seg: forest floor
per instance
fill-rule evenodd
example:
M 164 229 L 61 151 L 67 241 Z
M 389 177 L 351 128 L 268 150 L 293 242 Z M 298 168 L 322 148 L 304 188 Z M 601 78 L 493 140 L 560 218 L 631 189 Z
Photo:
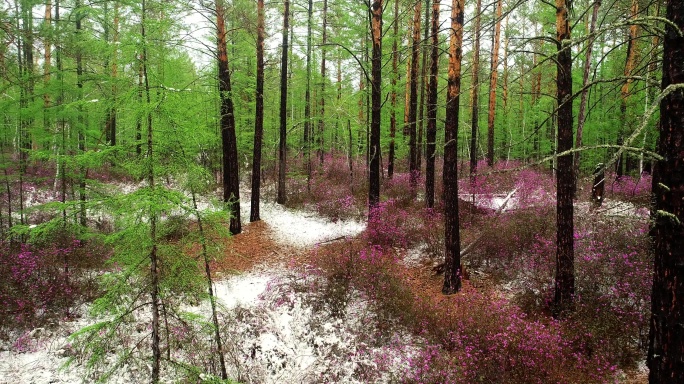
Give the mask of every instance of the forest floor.
M 346 383 L 406 382 L 405 373 L 414 368 L 408 365 L 431 343 L 400 323 L 387 322 L 369 307 L 367 298 L 354 292 L 347 295 L 340 315 L 334 306 L 320 307 L 320 292 L 312 292 L 310 274 L 318 255 L 338 251 L 366 230 L 366 224 L 355 220 L 328 220 L 311 211 L 291 209 L 265 202 L 261 209 L 261 221 L 244 224 L 242 233 L 225 240 L 225 255 L 213 264 L 218 276 L 215 282 L 215 291 L 224 313 L 229 375 L 242 382 L 297 383 L 339 382 Z M 63 366 L 74 355 L 69 337 L 71 333 L 94 322 L 84 306 L 76 319 L 27 332 L 22 349 L 3 347 L 0 353 L 0 384 L 26 383 L 43 384 L 89 382 L 85 367 L 78 359 L 68 369 Z M 419 248 L 393 250 L 402 262 L 397 264 L 403 282 L 413 295 L 427 302 L 426 308 L 458 306 L 455 296 L 445 296 L 441 293 L 442 277 L 434 273 L 434 260 L 422 256 Z M 489 276 L 474 271 L 464 282 L 463 295 L 477 292 L 492 298 L 507 295 Z M 124 366 L 110 381 L 116 383 L 138 382 L 140 368 Z M 603 208 L 606 215 L 637 215 L 632 205 L 614 201 Z M 646 371 L 643 367 L 622 373 L 620 382 L 634 384 L 647 382 Z M 207 305 L 189 305 L 186 310 L 207 315 Z M 243 222 L 249 215 L 249 205 L 242 205 Z M 579 211 L 588 210 L 587 206 L 579 206 Z M 492 198 L 491 206 L 500 203 Z

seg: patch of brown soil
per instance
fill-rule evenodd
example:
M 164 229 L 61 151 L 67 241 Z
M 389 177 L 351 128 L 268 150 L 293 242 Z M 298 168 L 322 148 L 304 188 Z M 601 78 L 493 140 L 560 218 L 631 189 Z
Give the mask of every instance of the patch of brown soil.
M 219 273 L 224 272 L 232 273 L 248 271 L 256 266 L 261 265 L 269 266 L 285 262 L 295 253 L 293 249 L 285 245 L 277 243 L 274 239 L 272 230 L 266 222 L 261 221 L 244 224 L 242 233 L 226 238 L 222 239 L 223 253 L 223 257 L 217 260 L 212 263 L 212 268 Z

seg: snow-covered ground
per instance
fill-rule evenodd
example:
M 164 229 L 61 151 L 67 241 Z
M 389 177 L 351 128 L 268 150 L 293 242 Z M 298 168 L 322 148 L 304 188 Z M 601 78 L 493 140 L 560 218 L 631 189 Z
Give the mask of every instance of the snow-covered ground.
M 350 220 L 340 220 L 334 222 L 318 217 L 316 213 L 289 209 L 278 204 L 268 203 L 261 203 L 260 208 L 261 216 L 269 225 L 273 231 L 277 242 L 303 248 L 309 248 L 321 243 L 344 237 L 353 237 L 365 229 L 366 223 Z M 242 204 L 242 217 L 249 217 L 249 204 Z
M 384 337 L 380 339 L 374 333 L 374 315 L 360 298 L 352 297 L 341 314 L 333 316 L 328 308 L 317 303 L 316 293 L 302 288 L 301 281 L 309 278 L 292 271 L 276 268 L 267 270 L 258 266 L 253 271 L 227 277 L 215 282 L 215 292 L 225 326 L 224 333 L 230 375 L 245 382 L 274 383 L 308 383 L 329 382 L 353 383 L 390 381 L 394 374 L 408 369 L 406 361 L 419 347 L 413 347 L 418 341 L 405 332 L 399 331 L 391 338 Z M 39 329 L 25 335 L 22 348 L 6 346 L 0 352 L 0 384 L 31 383 L 35 384 L 88 382 L 85 367 L 76 361 L 67 369 L 62 368 L 72 354 L 70 334 L 97 321 L 82 309 L 83 316 L 75 321 L 66 321 L 47 330 Z M 356 235 L 365 228 L 365 224 L 353 221 L 340 221 L 334 223 L 318 218 L 312 213 L 290 210 L 275 204 L 262 204 L 261 215 L 273 231 L 278 242 L 304 248 L 342 237 Z M 138 368 L 124 366 L 109 381 L 113 383 L 147 382 L 149 375 Z M 207 302 L 193 307 L 189 305 L 183 310 L 199 314 L 209 322 L 210 311 Z M 137 317 L 134 328 L 144 329 L 146 315 Z M 250 204 L 244 204 L 242 208 L 248 213 Z

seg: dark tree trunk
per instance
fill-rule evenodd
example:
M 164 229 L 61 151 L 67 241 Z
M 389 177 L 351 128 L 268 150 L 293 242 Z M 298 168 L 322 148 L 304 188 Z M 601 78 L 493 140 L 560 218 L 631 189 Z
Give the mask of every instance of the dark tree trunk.
M 458 155 L 458 132 L 460 93 L 463 28 L 463 0 L 452 0 L 451 25 L 449 52 L 448 79 L 446 111 L 444 159 L 443 182 L 444 186 L 445 248 L 445 273 L 442 291 L 446 295 L 458 292 L 461 288 L 460 257 L 460 244 L 458 202 L 458 175 L 457 171 Z
M 307 38 L 306 71 L 307 75 L 306 79 L 304 119 L 304 160 L 306 163 L 307 185 L 307 192 L 310 192 L 312 171 L 312 167 L 310 153 L 311 137 L 313 136 L 311 132 L 311 62 L 312 42 L 313 0 L 308 0 L 307 19 Z
M 557 158 L 557 248 L 554 305 L 554 316 L 560 316 L 565 311 L 571 309 L 574 293 L 574 254 L 573 233 L 574 229 L 573 220 L 573 157 L 570 153 Z M 557 153 L 561 153 L 572 149 L 573 143 L 572 88 L 572 58 L 568 10 L 569 6 L 567 0 L 556 0 L 557 12 L 556 18 L 557 34 L 557 87 L 558 117 Z
M 479 126 L 479 71 L 480 41 L 481 9 L 481 0 L 477 0 L 474 30 L 473 69 L 473 82 L 471 94 L 472 112 L 470 150 L 470 175 L 472 180 L 477 170 L 477 146 Z
M 371 6 L 371 32 L 372 36 L 371 99 L 372 107 L 369 149 L 370 153 L 369 166 L 369 216 L 373 214 L 373 209 L 379 204 L 380 188 L 380 148 L 381 105 L 382 101 L 381 86 L 382 48 L 382 0 L 374 0 Z
M 86 176 L 87 168 L 81 165 L 79 172 L 79 182 L 78 186 L 79 198 L 79 222 L 81 226 L 85 227 L 87 223 L 86 210 Z M 86 150 L 85 123 L 84 113 L 80 104 L 77 109 L 78 117 L 77 115 L 78 148 L 79 152 L 83 154 Z M 77 45 L 76 52 L 76 73 L 78 93 L 79 100 L 83 100 L 83 71 L 82 48 Z M 76 1 L 75 5 L 76 21 L 75 26 L 77 35 L 79 40 L 81 39 L 83 14 L 84 10 L 80 9 L 82 5 L 80 1 Z
M 417 134 L 416 130 L 417 126 L 417 96 L 418 74 L 419 67 L 418 62 L 420 50 L 420 30 L 421 8 L 421 1 L 417 1 L 414 10 L 413 29 L 412 52 L 409 81 L 410 86 L 408 124 L 409 136 L 409 160 L 410 184 L 413 190 L 417 185 L 418 168 L 417 163 Z
M 497 0 L 496 12 L 495 29 L 493 39 L 493 48 L 491 62 L 490 81 L 488 111 L 488 135 L 487 158 L 487 163 L 490 168 L 494 163 L 494 146 L 496 106 L 496 91 L 498 76 L 498 58 L 500 43 L 500 31 L 502 11 L 502 0 Z
M 285 179 L 287 163 L 287 72 L 288 50 L 289 46 L 288 42 L 289 22 L 289 0 L 284 0 L 283 31 L 282 54 L 281 64 L 280 105 L 279 149 L 278 156 L 278 179 L 277 204 L 285 204 L 286 200 Z
M 150 290 L 151 300 L 152 322 L 151 326 L 152 330 L 151 338 L 152 354 L 152 362 L 151 383 L 155 384 L 160 382 L 160 366 L 161 360 L 159 315 L 160 311 L 159 284 L 159 272 L 157 246 L 156 240 L 157 226 L 157 213 L 153 210 L 150 211 L 150 238 L 152 245 L 149 255 L 150 267 Z M 143 41 L 143 45 L 140 64 L 143 77 L 146 108 L 145 108 L 147 128 L 146 142 L 147 180 L 150 190 L 154 191 L 155 187 L 153 150 L 153 137 L 152 114 L 149 108 L 151 104 L 150 87 L 147 70 L 147 59 L 146 30 L 145 26 L 146 20 L 146 1 L 143 0 L 141 12 L 141 36 Z
M 264 17 L 264 0 L 257 0 L 257 42 L 256 59 L 257 63 L 256 76 L 255 126 L 252 170 L 250 222 L 252 222 L 260 220 L 260 211 L 259 207 L 260 201 L 261 169 L 261 162 L 263 131 L 264 109 L 263 91 L 264 89 L 264 38 L 265 34 Z
M 318 121 L 318 151 L 320 164 L 323 164 L 324 158 L 324 140 L 325 120 L 324 122 L 325 114 L 325 92 L 327 79 L 326 76 L 326 55 L 327 33 L 327 0 L 323 0 L 323 12 L 322 16 L 323 20 L 322 29 L 321 65 L 320 111 L 320 115 Z
M 424 0 L 425 4 L 424 5 L 425 9 L 423 21 L 422 59 L 420 70 L 420 80 L 419 84 L 420 90 L 420 95 L 418 107 L 417 128 L 417 138 L 416 167 L 420 174 L 422 170 L 422 159 L 424 144 L 425 143 L 424 136 L 426 126 L 425 122 L 426 104 L 426 89 L 428 86 L 427 73 L 428 57 L 431 51 L 430 46 L 427 42 L 430 34 L 431 23 L 430 22 L 431 12 L 430 0 Z
M 662 89 L 677 83 L 680 88 L 664 98 L 660 106 L 660 135 L 658 145 L 659 154 L 665 159 L 656 163 L 652 186 L 654 202 L 653 212 L 654 222 L 652 229 L 655 256 L 648 358 L 649 374 L 649 384 L 672 384 L 684 382 L 684 333 L 681 328 L 684 323 L 684 305 L 682 301 L 684 294 L 684 164 L 684 92 L 680 85 L 684 83 L 684 37 L 680 34 L 684 27 L 684 2 L 677 0 L 668 0 L 666 11 L 666 17 L 678 30 L 667 24 L 664 38 L 662 80 Z
M 136 129 L 135 133 L 136 143 L 136 153 L 139 158 L 142 154 L 142 116 L 138 116 L 136 120 Z M 142 61 L 142 57 L 138 66 L 138 89 L 137 95 L 139 104 L 143 104 L 143 78 Z
M 117 112 L 115 107 L 117 94 L 117 85 L 118 69 L 117 56 L 119 37 L 119 3 L 114 1 L 113 38 L 113 43 L 114 49 L 111 58 L 111 63 L 108 63 L 111 72 L 112 84 L 111 88 L 112 98 L 112 104 L 107 113 L 104 130 L 105 130 L 105 140 L 107 144 L 112 146 L 116 145 L 117 121 Z M 108 38 L 104 38 L 108 43 Z
M 439 0 L 433 0 L 432 10 L 431 35 L 431 60 L 429 86 L 427 94 L 427 131 L 426 160 L 426 178 L 425 182 L 426 194 L 426 205 L 429 209 L 434 207 L 435 193 L 435 157 L 436 141 L 437 107 L 438 71 L 439 47 L 439 18 L 440 4 Z
M 399 74 L 398 73 L 398 58 L 399 54 L 398 49 L 398 41 L 399 37 L 398 33 L 399 27 L 399 1 L 394 1 L 394 17 L 393 34 L 392 57 L 392 72 L 390 96 L 391 107 L 390 126 L 390 137 L 388 161 L 388 178 L 392 178 L 394 173 L 395 151 L 395 143 L 397 119 L 396 120 L 397 97 L 397 92 L 396 88 Z
M 600 207 L 604 198 L 605 182 L 605 169 L 604 164 L 600 163 L 596 166 L 594 173 L 594 180 L 592 185 L 591 196 L 591 200 L 595 208 Z
M 223 201 L 230 205 L 230 234 L 239 234 L 241 230 L 239 182 L 237 150 L 237 145 L 231 83 L 227 53 L 227 42 L 225 22 L 225 5 L 222 0 L 217 0 L 216 4 L 217 26 L 218 82 L 221 104 L 220 111 L 221 115 L 220 122 L 223 158 Z

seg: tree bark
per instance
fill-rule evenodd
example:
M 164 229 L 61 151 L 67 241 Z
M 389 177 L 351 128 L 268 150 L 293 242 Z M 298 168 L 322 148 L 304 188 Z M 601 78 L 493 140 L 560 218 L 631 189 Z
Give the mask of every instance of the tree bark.
M 399 28 L 399 1 L 394 1 L 394 8 L 393 40 L 392 51 L 392 71 L 390 97 L 391 108 L 390 125 L 390 137 L 388 161 L 388 178 L 391 179 L 394 173 L 395 151 L 395 142 L 397 121 L 396 117 L 397 111 L 397 92 L 396 88 L 399 76 L 398 71 L 398 58 L 399 54 L 398 49 L 398 42 L 399 36 L 398 32 Z
M 680 88 L 663 99 L 660 105 L 660 135 L 658 143 L 658 153 L 665 158 L 655 164 L 652 188 L 654 201 L 652 234 L 654 242 L 654 277 L 653 284 L 648 357 L 649 375 L 649 384 L 672 384 L 684 382 L 684 333 L 681 328 L 684 321 L 684 306 L 682 302 L 684 295 L 684 152 L 682 144 L 684 140 L 684 89 L 680 87 L 684 80 L 684 3 L 678 0 L 668 0 L 665 17 L 674 25 L 667 24 L 663 44 L 662 89 L 678 83 Z
M 280 117 L 279 140 L 278 182 L 277 201 L 278 204 L 285 204 L 286 200 L 285 179 L 287 163 L 287 74 L 288 50 L 289 46 L 288 42 L 289 22 L 289 0 L 284 0 L 283 34 L 281 68 L 280 101 Z
M 419 172 L 422 171 L 422 160 L 423 150 L 425 143 L 424 137 L 425 127 L 425 112 L 427 107 L 426 96 L 426 89 L 429 85 L 427 78 L 428 57 L 431 53 L 430 46 L 427 42 L 430 35 L 431 21 L 430 23 L 431 13 L 430 0 L 425 0 L 425 9 L 423 23 L 423 39 L 421 43 L 422 47 L 422 60 L 420 70 L 420 83 L 419 81 L 420 94 L 418 107 L 417 128 L 417 138 L 416 167 Z
M 218 83 L 221 104 L 220 111 L 220 122 L 223 157 L 223 201 L 230 205 L 230 234 L 239 234 L 241 230 L 238 157 L 237 148 L 232 90 L 227 53 L 227 43 L 225 21 L 225 5 L 222 0 L 216 0 L 217 25 Z
M 489 98 L 488 123 L 488 140 L 487 163 L 490 168 L 494 163 L 494 138 L 495 134 L 494 130 L 495 126 L 496 106 L 496 91 L 498 76 L 498 57 L 500 45 L 500 34 L 502 10 L 502 0 L 497 0 L 496 13 L 495 28 L 493 40 L 493 48 L 491 62 Z
M 372 74 L 371 83 L 371 100 L 372 106 L 369 151 L 370 151 L 369 168 L 369 217 L 373 214 L 374 208 L 379 204 L 380 188 L 380 136 L 382 95 L 381 90 L 382 44 L 382 0 L 374 0 L 371 6 L 372 65 L 371 70 Z
M 481 0 L 477 0 L 474 30 L 473 66 L 471 98 L 472 106 L 472 111 L 470 150 L 470 175 L 472 181 L 477 171 L 477 146 L 479 126 L 479 75 L 480 37 L 481 13 Z
M 79 222 L 81 226 L 85 227 L 87 223 L 86 210 L 86 178 L 87 168 L 81 165 L 79 172 L 79 182 L 78 186 L 79 198 Z M 84 96 L 83 91 L 83 49 L 79 44 L 76 48 L 76 76 L 78 92 L 78 99 L 82 101 Z M 85 124 L 85 118 L 82 106 L 79 104 L 77 111 L 78 115 L 77 120 L 78 149 L 81 154 L 85 153 L 86 149 Z M 82 4 L 80 0 L 75 2 L 76 24 L 75 22 L 76 31 L 79 41 L 81 40 L 82 26 Z
M 151 384 L 159 384 L 160 376 L 161 351 L 160 346 L 160 329 L 159 316 L 160 304 L 159 293 L 160 289 L 159 284 L 159 273 L 157 247 L 156 238 L 157 226 L 157 215 L 153 208 L 150 212 L 150 238 L 152 245 L 149 255 L 150 265 L 150 288 L 152 319 L 152 332 L 151 337 L 152 355 L 152 361 Z M 147 8 L 145 0 L 143 0 L 141 7 L 141 36 L 143 41 L 140 65 L 144 84 L 145 102 L 148 107 L 151 105 L 150 88 L 149 80 L 147 74 L 147 59 L 148 57 L 146 41 L 146 26 L 145 28 Z M 150 190 L 154 192 L 155 186 L 154 166 L 153 151 L 153 137 L 152 114 L 150 110 L 146 107 L 146 119 L 147 127 L 146 144 L 147 180 Z
M 320 164 L 323 164 L 324 160 L 324 146 L 325 114 L 325 92 L 327 79 L 326 76 L 326 55 L 327 33 L 327 11 L 328 5 L 327 0 L 323 0 L 322 27 L 322 36 L 321 59 L 321 79 L 320 92 L 321 92 L 319 105 L 320 107 L 320 115 L 318 121 L 318 151 Z
M 440 0 L 433 0 L 432 8 L 431 31 L 431 60 L 429 86 L 427 94 L 427 133 L 426 160 L 426 178 L 425 182 L 426 194 L 426 205 L 429 209 L 434 207 L 435 193 L 435 159 L 436 141 L 437 107 L 438 71 L 439 47 L 439 22 Z
M 554 307 L 554 316 L 559 317 L 566 311 L 571 310 L 574 293 L 574 249 L 573 201 L 572 197 L 574 180 L 573 173 L 572 154 L 558 156 L 557 165 L 557 244 Z M 572 83 L 572 64 L 570 32 L 568 16 L 569 4 L 568 0 L 556 0 L 557 56 L 557 89 L 558 115 L 557 154 L 573 149 Z
M 264 11 L 264 0 L 257 0 L 257 18 L 256 73 L 255 116 L 255 127 L 253 152 L 251 194 L 250 222 L 260 221 L 260 207 L 261 163 L 263 133 L 264 107 L 263 91 L 264 89 L 264 38 L 265 34 Z M 309 145 L 308 144 L 305 138 L 305 145 Z
M 460 291 L 461 287 L 460 256 L 460 241 L 458 211 L 458 175 L 457 171 L 458 155 L 458 131 L 461 73 L 463 30 L 463 0 L 452 0 L 451 25 L 449 51 L 448 80 L 446 108 L 444 163 L 443 175 L 445 212 L 445 272 L 442 292 L 448 295 Z
M 111 55 L 111 62 L 108 62 L 106 66 L 110 68 L 111 74 L 111 84 L 112 104 L 107 113 L 104 130 L 105 130 L 105 140 L 107 144 L 112 146 L 116 145 L 117 119 L 116 107 L 117 85 L 116 85 L 118 73 L 117 58 L 119 35 L 119 3 L 114 1 L 113 36 L 113 52 Z M 108 44 L 110 42 L 107 35 L 105 39 Z M 106 32 L 109 29 L 105 27 Z
M 413 26 L 412 47 L 410 74 L 409 82 L 410 86 L 409 113 L 408 118 L 409 142 L 409 162 L 410 184 L 413 191 L 417 185 L 418 170 L 417 163 L 417 106 L 417 90 L 419 66 L 418 62 L 420 50 L 420 32 L 421 10 L 421 1 L 417 1 L 414 10 Z

